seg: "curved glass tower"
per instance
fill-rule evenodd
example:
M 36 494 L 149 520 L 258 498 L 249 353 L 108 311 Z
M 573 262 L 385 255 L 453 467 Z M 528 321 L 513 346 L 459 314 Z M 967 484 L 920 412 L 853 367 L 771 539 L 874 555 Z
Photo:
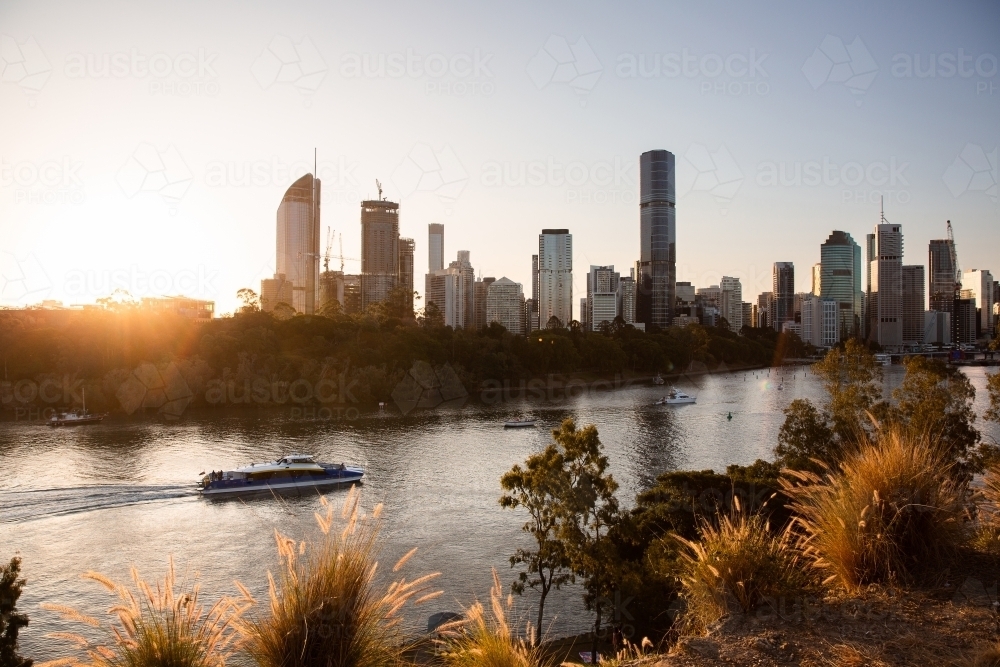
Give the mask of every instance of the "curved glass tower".
M 648 329 L 652 327 L 665 328 L 671 324 L 673 315 L 676 279 L 676 265 L 675 156 L 667 150 L 654 150 L 643 153 L 640 157 L 640 258 L 637 268 L 636 321 L 644 323 Z
M 291 185 L 286 192 L 277 210 L 276 274 L 283 274 L 292 287 L 292 305 L 297 312 L 314 315 L 319 278 L 320 180 L 308 173 Z
M 838 341 L 861 335 L 863 296 L 861 274 L 861 248 L 848 233 L 835 230 L 821 246 L 820 279 L 820 296 L 832 299 L 837 302 L 838 332 Z

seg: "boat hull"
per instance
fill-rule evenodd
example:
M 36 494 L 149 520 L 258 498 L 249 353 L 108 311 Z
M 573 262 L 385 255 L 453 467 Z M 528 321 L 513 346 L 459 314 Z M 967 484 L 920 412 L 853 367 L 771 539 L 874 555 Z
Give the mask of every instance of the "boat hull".
M 69 420 L 57 421 L 50 421 L 49 426 L 54 428 L 61 427 L 70 427 L 75 426 L 90 425 L 99 423 L 103 420 L 104 416 L 99 416 L 95 417 L 89 417 Z
M 364 475 L 363 471 L 355 469 L 340 470 L 329 470 L 326 475 L 316 475 L 294 479 L 285 480 L 279 479 L 257 480 L 236 479 L 212 481 L 199 489 L 200 494 L 207 497 L 221 497 L 262 493 L 270 494 L 274 493 L 289 494 L 306 492 L 322 488 L 326 488 L 361 482 Z
M 505 422 L 505 428 L 514 428 L 533 427 L 537 424 L 534 420 L 529 422 Z

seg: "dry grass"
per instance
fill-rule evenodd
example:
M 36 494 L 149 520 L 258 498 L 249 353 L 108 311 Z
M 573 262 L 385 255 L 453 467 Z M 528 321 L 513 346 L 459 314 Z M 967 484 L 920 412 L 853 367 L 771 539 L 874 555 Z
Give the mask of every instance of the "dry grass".
M 763 516 L 746 514 L 737 507 L 733 516 L 720 516 L 718 528 L 706 522 L 701 526 L 701 542 L 694 542 L 675 536 L 687 549 L 680 557 L 680 582 L 687 609 L 683 619 L 686 632 L 703 632 L 711 624 L 731 611 L 751 612 L 762 603 L 800 594 L 808 585 L 807 578 L 799 566 L 797 554 L 790 544 L 788 531 L 784 531 L 779 535 L 773 534 Z
M 505 600 L 499 578 L 494 568 L 493 573 L 494 585 L 491 591 L 491 613 L 488 618 L 482 604 L 477 602 L 467 609 L 464 619 L 443 625 L 437 630 L 441 635 L 439 656 L 446 667 L 543 667 L 547 664 L 539 648 L 531 646 L 523 639 L 516 637 L 512 632 L 508 619 L 508 614 L 513 605 L 512 597 L 508 595 Z
M 339 514 L 344 526 L 335 527 L 336 511 L 323 497 L 326 515 L 315 514 L 323 537 L 315 544 L 299 543 L 276 532 L 275 537 L 283 567 L 277 580 L 269 573 L 269 615 L 247 623 L 246 651 L 260 667 L 393 667 L 403 662 L 404 642 L 399 632 L 400 610 L 410 601 L 419 604 L 438 596 L 441 592 L 429 592 L 426 585 L 437 574 L 429 574 L 410 581 L 400 578 L 383 589 L 375 582 L 380 545 L 381 505 L 377 506 L 371 516 L 364 515 L 360 508 L 360 495 L 352 488 Z M 393 572 L 398 572 L 417 549 L 413 549 L 396 563 Z
M 823 478 L 808 472 L 785 471 L 793 480 L 782 480 L 804 535 L 800 546 L 813 565 L 829 574 L 826 583 L 838 582 L 851 591 L 870 583 L 912 582 L 935 574 L 944 567 L 961 541 L 965 491 L 952 480 L 946 458 L 939 453 L 932 442 L 894 430 L 880 433 L 877 440 L 860 446 L 843 461 L 839 471 Z
M 84 636 L 74 633 L 54 633 L 49 636 L 71 642 L 88 657 L 70 657 L 42 663 L 37 667 L 56 667 L 63 665 L 106 667 L 222 667 L 237 648 L 242 629 L 242 616 L 254 603 L 247 590 L 237 583 L 242 594 L 240 598 L 224 597 L 207 610 L 199 604 L 199 586 L 195 585 L 190 591 L 177 594 L 173 559 L 163 580 L 149 586 L 134 567 L 131 573 L 135 591 L 96 572 L 88 572 L 82 576 L 100 584 L 119 599 L 109 612 L 115 620 L 105 625 L 99 619 L 87 616 L 72 608 L 59 605 L 43 604 L 43 608 L 59 613 L 68 620 L 106 631 L 110 641 L 104 644 L 93 644 Z

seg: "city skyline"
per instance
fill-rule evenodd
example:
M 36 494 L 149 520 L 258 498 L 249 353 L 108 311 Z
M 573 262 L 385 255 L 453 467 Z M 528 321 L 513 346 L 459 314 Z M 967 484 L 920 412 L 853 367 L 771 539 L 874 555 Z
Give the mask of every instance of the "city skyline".
M 878 196 L 886 196 L 886 215 L 906 226 L 909 243 L 924 247 L 950 218 L 967 266 L 990 266 L 1000 239 L 996 199 L 997 83 L 991 64 L 999 52 L 996 4 L 926 5 L 914 12 L 858 4 L 764 9 L 654 6 L 624 10 L 599 7 L 523 7 L 518 11 L 445 5 L 460 31 L 433 24 L 423 9 L 392 5 L 377 31 L 362 28 L 371 9 L 312 6 L 297 19 L 274 7 L 248 18 L 248 32 L 224 31 L 233 10 L 227 3 L 163 7 L 151 22 L 125 12 L 109 22 L 100 11 L 43 3 L 4 5 L 5 32 L 22 53 L 37 43 L 48 78 L 3 82 L 0 97 L 9 121 L 2 135 L 0 206 L 2 304 L 16 306 L 51 298 L 88 304 L 122 286 L 136 297 L 181 293 L 217 301 L 220 313 L 236 309 L 236 289 L 254 286 L 274 273 L 273 206 L 295 179 L 311 171 L 317 147 L 324 224 L 342 233 L 346 256 L 361 246 L 356 207 L 376 195 L 375 178 L 405 210 L 399 234 L 416 240 L 415 256 L 425 257 L 425 224 L 448 223 L 450 242 L 473 251 L 483 272 L 530 284 L 529 266 L 509 259 L 529 254 L 537 228 L 569 227 L 575 235 L 574 289 L 582 295 L 588 265 L 632 266 L 641 234 L 634 223 L 639 187 L 638 155 L 652 148 L 667 148 L 677 156 L 678 280 L 716 285 L 723 274 L 740 277 L 747 295 L 767 290 L 774 258 L 797 262 L 796 290 L 807 291 L 816 236 L 838 228 L 861 240 L 876 216 Z M 851 88 L 831 74 L 841 46 L 860 44 L 873 65 Z M 547 69 L 568 51 L 580 77 L 565 81 Z M 297 78 L 281 70 L 289 52 L 316 70 Z M 388 63 L 411 54 L 415 65 L 400 76 Z M 66 120 L 68 112 L 93 118 L 85 133 Z M 735 71 L 753 56 L 753 77 Z M 429 76 L 440 61 L 457 70 Z M 924 76 L 934 53 L 936 76 Z

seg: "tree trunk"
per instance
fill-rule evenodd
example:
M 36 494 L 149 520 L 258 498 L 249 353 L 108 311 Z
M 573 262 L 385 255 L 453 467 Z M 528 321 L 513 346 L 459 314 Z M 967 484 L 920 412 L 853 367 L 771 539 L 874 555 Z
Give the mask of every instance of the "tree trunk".
M 591 663 L 596 665 L 599 658 L 598 653 L 599 639 L 601 627 L 601 606 L 600 599 L 598 599 L 595 609 L 596 610 L 595 631 L 592 644 L 591 657 Z
M 533 642 L 533 646 L 539 646 L 541 642 L 544 606 L 548 591 L 547 587 L 543 583 L 539 604 L 537 621 L 536 634 Z

